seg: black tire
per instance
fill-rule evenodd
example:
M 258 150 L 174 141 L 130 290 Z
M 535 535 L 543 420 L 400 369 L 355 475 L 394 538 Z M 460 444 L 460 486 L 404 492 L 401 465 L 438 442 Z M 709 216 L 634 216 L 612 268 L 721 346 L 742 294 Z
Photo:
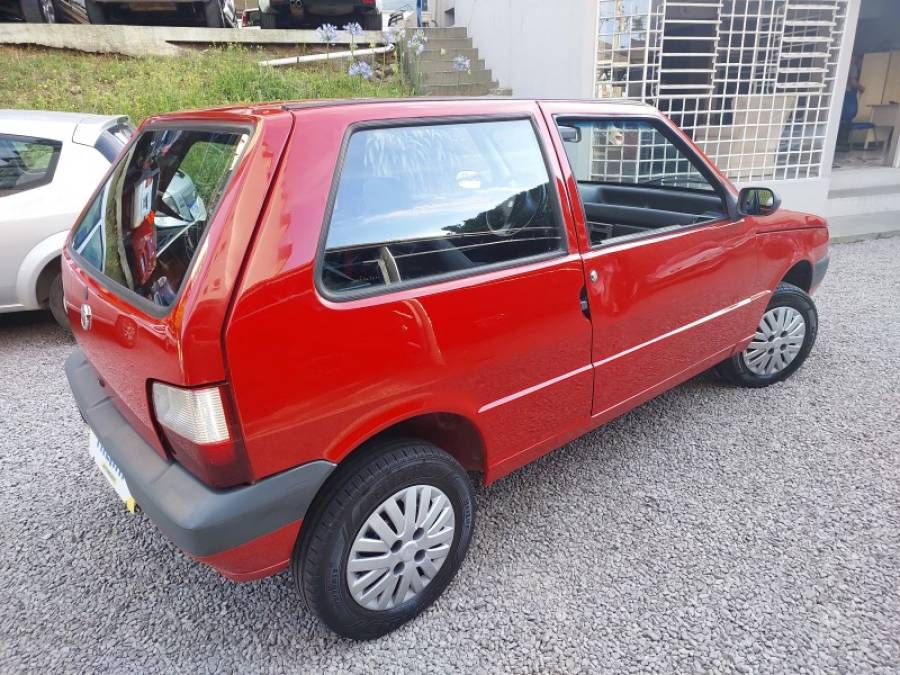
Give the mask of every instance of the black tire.
M 369 12 L 362 15 L 361 25 L 364 30 L 382 31 L 383 27 L 381 12 Z
M 207 0 L 204 4 L 204 26 L 212 28 L 221 28 L 226 27 L 223 7 L 220 0 Z
M 95 0 L 85 0 L 85 8 L 89 23 L 95 25 L 103 25 L 108 23 L 108 17 L 106 9 L 103 4 L 98 2 Z
M 48 301 L 49 308 L 54 318 L 60 326 L 68 332 L 71 331 L 69 320 L 65 309 L 63 288 L 62 283 L 61 274 L 57 274 L 50 283 Z
M 284 27 L 284 21 L 279 13 L 272 13 L 260 12 L 260 27 L 263 29 L 275 29 Z
M 40 0 L 20 0 L 20 10 L 22 18 L 27 22 L 32 23 L 56 23 L 56 18 L 55 6 L 52 1 L 49 2 Z
M 800 350 L 791 362 L 779 371 L 760 375 L 749 368 L 743 352 L 734 355 L 717 366 L 718 373 L 727 380 L 737 385 L 754 388 L 764 387 L 786 379 L 804 363 L 815 342 L 818 329 L 818 316 L 814 302 L 807 293 L 792 284 L 781 283 L 776 289 L 765 312 L 782 307 L 791 307 L 801 314 L 805 323 L 805 331 Z
M 292 559 L 292 566 L 295 583 L 310 610 L 339 635 L 358 640 L 374 639 L 391 631 L 420 614 L 438 597 L 455 575 L 467 552 L 474 526 L 474 501 L 471 480 L 457 461 L 434 445 L 417 440 L 395 440 L 362 452 L 340 467 L 321 494 L 304 522 Z M 415 485 L 429 485 L 442 491 L 452 503 L 455 525 L 449 553 L 430 582 L 416 594 L 390 609 L 374 610 L 365 607 L 353 598 L 346 577 L 348 557 L 357 534 L 376 509 L 397 492 Z M 396 569 L 384 575 L 401 574 Z

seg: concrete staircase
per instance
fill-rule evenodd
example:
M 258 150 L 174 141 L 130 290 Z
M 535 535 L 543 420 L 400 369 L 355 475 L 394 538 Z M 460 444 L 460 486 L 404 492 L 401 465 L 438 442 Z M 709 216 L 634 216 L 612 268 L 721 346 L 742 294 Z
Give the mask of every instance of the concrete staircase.
M 487 95 L 510 96 L 511 90 L 501 88 L 493 78 L 490 70 L 486 68 L 484 60 L 479 58 L 478 52 L 468 35 L 465 27 L 424 28 L 428 40 L 424 51 L 419 57 L 415 58 L 410 66 L 412 72 L 416 73 L 418 85 L 422 94 L 436 96 L 483 96 Z M 459 55 L 469 58 L 471 63 L 471 73 L 458 73 L 453 70 L 453 59 Z
M 900 234 L 900 170 L 878 167 L 840 170 L 832 173 L 828 199 L 829 228 L 834 241 L 856 241 Z

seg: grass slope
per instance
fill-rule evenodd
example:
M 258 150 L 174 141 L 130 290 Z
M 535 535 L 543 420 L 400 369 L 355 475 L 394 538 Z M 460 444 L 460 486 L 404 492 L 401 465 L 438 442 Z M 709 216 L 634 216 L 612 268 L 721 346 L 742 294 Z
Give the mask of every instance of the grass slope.
M 85 54 L 56 50 L 0 48 L 0 108 L 37 109 L 112 114 L 127 114 L 135 124 L 154 114 L 178 110 L 202 108 L 228 104 L 280 100 L 329 98 L 399 96 L 409 95 L 409 88 L 395 76 L 379 81 L 366 82 L 346 75 L 346 65 L 329 73 L 320 65 L 306 67 L 260 68 L 256 63 L 262 56 L 241 48 L 212 49 L 179 57 L 154 57 L 134 58 L 118 56 Z

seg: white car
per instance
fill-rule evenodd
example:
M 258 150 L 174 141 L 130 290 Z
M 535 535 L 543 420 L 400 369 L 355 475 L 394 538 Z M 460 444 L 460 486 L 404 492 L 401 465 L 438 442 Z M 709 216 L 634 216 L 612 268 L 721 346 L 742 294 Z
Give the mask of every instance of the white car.
M 71 227 L 112 163 L 133 133 L 133 128 L 126 117 L 20 110 L 0 110 L 0 313 L 48 308 L 62 325 L 67 326 L 60 277 L 60 252 Z

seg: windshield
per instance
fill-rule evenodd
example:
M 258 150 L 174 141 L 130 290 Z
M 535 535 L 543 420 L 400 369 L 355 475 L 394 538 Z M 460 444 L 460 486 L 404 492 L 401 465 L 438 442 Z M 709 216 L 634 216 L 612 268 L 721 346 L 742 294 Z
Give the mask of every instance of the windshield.
M 122 157 L 73 234 L 73 248 L 84 260 L 111 280 L 162 307 L 170 307 L 178 294 L 212 214 L 237 163 L 249 135 L 245 130 L 216 131 L 168 128 L 144 132 Z

